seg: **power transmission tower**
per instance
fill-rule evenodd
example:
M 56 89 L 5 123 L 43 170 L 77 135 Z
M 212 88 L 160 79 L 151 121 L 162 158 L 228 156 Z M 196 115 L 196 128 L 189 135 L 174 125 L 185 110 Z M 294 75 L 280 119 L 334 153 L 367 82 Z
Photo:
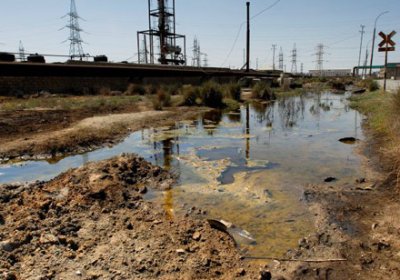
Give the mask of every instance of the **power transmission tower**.
M 203 67 L 208 67 L 208 55 L 207 54 L 203 54 Z
M 139 51 L 139 58 L 138 63 L 141 64 L 147 64 L 148 62 L 148 57 L 147 46 L 145 38 L 142 41 L 142 46 Z
M 193 50 L 192 66 L 199 67 L 201 67 L 201 54 L 200 43 L 196 37 L 194 38 L 193 47 L 192 52 Z
M 275 44 L 272 45 L 273 57 L 273 70 L 277 69 L 276 68 L 275 61 L 275 57 L 276 49 L 277 45 Z
M 19 43 L 19 55 L 20 61 L 26 61 L 26 58 L 24 46 L 23 45 L 21 40 Z
M 305 64 L 301 63 L 301 71 L 300 69 L 302 75 L 304 72 L 304 65 Z
M 322 76 L 323 67 L 324 57 L 325 51 L 324 50 L 325 46 L 322 44 L 318 44 L 316 48 L 316 52 L 315 54 L 317 58 L 316 63 L 316 69 L 320 72 L 320 76 Z
M 75 0 L 71 0 L 70 7 L 70 12 L 63 17 L 64 18 L 68 16 L 69 18 L 69 23 L 64 27 L 69 29 L 70 31 L 70 35 L 68 39 L 65 41 L 70 41 L 70 46 L 69 55 L 71 59 L 78 58 L 82 59 L 85 56 L 82 45 L 83 41 L 80 36 L 80 32 L 83 31 L 80 27 L 79 23 L 79 19 L 81 19 L 78 14 L 75 2 Z
M 361 61 L 361 57 L 363 42 L 363 37 L 365 33 L 364 28 L 365 30 L 365 25 L 361 25 L 361 32 L 360 30 L 361 36 L 361 40 L 359 53 L 358 66 L 359 68 L 360 66 Z
M 280 48 L 279 59 L 279 70 L 283 71 L 284 69 L 284 56 L 282 47 Z
M 296 74 L 297 72 L 297 51 L 296 44 L 294 44 L 294 49 L 293 47 L 291 58 L 292 58 L 291 63 L 292 61 L 291 72 L 291 73 Z

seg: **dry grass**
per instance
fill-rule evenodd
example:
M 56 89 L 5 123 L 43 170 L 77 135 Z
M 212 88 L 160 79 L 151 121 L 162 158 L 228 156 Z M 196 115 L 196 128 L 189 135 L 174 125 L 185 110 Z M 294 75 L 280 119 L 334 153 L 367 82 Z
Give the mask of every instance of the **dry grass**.
M 71 96 L 67 97 L 44 97 L 24 99 L 12 99 L 6 100 L 0 103 L 0 110 L 8 111 L 23 110 L 48 109 L 67 110 L 106 110 L 111 111 L 131 106 L 135 106 L 137 102 L 142 99 L 138 96 Z
M 368 128 L 370 128 L 378 152 L 382 163 L 384 167 L 393 177 L 396 181 L 396 185 L 400 188 L 400 117 L 400 90 L 395 94 L 391 94 L 386 92 L 380 91 L 371 92 L 357 97 L 352 97 L 352 107 L 357 109 L 368 116 Z

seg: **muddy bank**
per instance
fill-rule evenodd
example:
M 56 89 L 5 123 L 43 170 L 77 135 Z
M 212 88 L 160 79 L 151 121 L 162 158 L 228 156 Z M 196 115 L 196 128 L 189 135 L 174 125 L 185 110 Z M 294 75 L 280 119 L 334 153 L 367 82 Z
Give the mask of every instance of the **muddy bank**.
M 210 228 L 209 224 L 201 219 L 194 219 L 188 216 L 171 219 L 165 213 L 160 206 L 142 200 L 142 194 L 148 191 L 158 191 L 168 189 L 175 180 L 170 174 L 160 168 L 151 165 L 142 159 L 132 155 L 123 155 L 112 159 L 96 163 L 90 163 L 80 168 L 68 171 L 48 182 L 38 182 L 28 185 L 3 185 L 0 189 L 0 275 L 5 279 L 212 279 L 233 279 L 237 278 L 252 279 L 261 279 L 259 270 L 246 264 L 234 246 L 234 242 L 227 234 Z M 203 214 L 201 210 L 192 211 L 200 218 Z
M 274 275 L 281 275 L 288 279 L 400 279 L 400 270 L 398 263 L 400 259 L 400 223 L 397 218 L 400 211 L 400 202 L 392 182 L 366 158 L 364 158 L 364 166 L 367 176 L 352 183 L 328 183 L 307 186 L 304 193 L 304 198 L 307 202 L 311 211 L 315 216 L 316 232 L 300 240 L 297 248 L 288 252 L 285 258 L 271 262 L 269 267 Z
M 203 108 L 192 108 L 189 110 L 183 107 L 179 107 L 164 111 L 143 111 L 135 113 L 114 114 L 87 118 L 71 124 L 68 120 L 64 120 L 60 123 L 54 123 L 50 126 L 44 122 L 43 125 L 45 132 L 40 132 L 40 123 L 33 125 L 31 129 L 25 131 L 23 137 L 19 137 L 11 139 L 4 139 L 0 149 L 0 163 L 4 163 L 10 160 L 22 160 L 59 158 L 68 155 L 87 152 L 102 147 L 116 144 L 133 131 L 145 128 L 157 126 L 170 125 L 174 124 L 176 121 L 190 119 L 207 110 Z M 67 128 L 61 128 L 69 123 Z M 11 124 L 11 126 L 17 126 L 17 124 Z M 53 114 L 49 112 L 46 114 Z

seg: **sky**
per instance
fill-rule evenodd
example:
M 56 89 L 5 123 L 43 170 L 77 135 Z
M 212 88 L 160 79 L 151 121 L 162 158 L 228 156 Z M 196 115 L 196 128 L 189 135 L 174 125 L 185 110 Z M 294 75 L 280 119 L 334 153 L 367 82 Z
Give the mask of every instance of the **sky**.
M 270 69 L 273 63 L 272 45 L 276 44 L 278 49 L 276 53 L 276 65 L 278 65 L 278 54 L 281 46 L 284 54 L 284 64 L 289 72 L 292 67 L 290 55 L 295 43 L 297 50 L 297 71 L 303 62 L 304 71 L 316 69 L 316 45 L 325 44 L 324 69 L 352 68 L 358 64 L 359 52 L 361 38 L 360 25 L 366 25 L 362 53 L 362 62 L 365 57 L 366 45 L 370 49 L 375 18 L 382 12 L 390 11 L 379 19 L 376 30 L 389 33 L 393 30 L 399 32 L 393 39 L 397 44 L 397 51 L 389 53 L 389 62 L 400 62 L 400 0 L 251 0 L 251 48 L 251 68 Z M 200 41 L 201 51 L 208 54 L 209 66 L 239 68 L 243 65 L 243 51 L 245 47 L 245 31 L 246 9 L 245 0 L 176 0 L 176 11 L 177 33 L 186 35 L 187 41 L 188 62 L 191 63 L 191 52 L 194 36 Z M 79 21 L 84 32 L 80 36 L 86 42 L 83 46 L 85 52 L 94 55 L 106 54 L 111 61 L 137 60 L 137 51 L 136 32 L 148 29 L 147 0 L 75 0 L 79 14 L 84 20 Z M 17 52 L 20 39 L 27 52 L 47 54 L 69 54 L 69 42 L 64 42 L 69 36 L 69 29 L 60 29 L 67 24 L 69 18 L 61 18 L 69 12 L 70 0 L 2 0 L 0 12 L 0 51 Z M 374 64 L 384 64 L 384 55 L 375 51 Z M 259 13 L 278 1 L 275 6 L 261 14 Z M 377 35 L 376 46 L 381 39 Z

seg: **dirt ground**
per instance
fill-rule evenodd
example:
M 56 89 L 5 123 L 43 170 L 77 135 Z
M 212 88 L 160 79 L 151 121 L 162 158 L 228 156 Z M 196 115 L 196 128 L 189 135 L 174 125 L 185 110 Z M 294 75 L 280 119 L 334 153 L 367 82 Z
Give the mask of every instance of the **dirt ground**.
M 143 200 L 141 195 L 149 191 L 161 191 L 169 188 L 174 181 L 170 174 L 133 155 L 123 155 L 115 158 L 97 163 L 91 163 L 83 167 L 69 171 L 46 183 L 40 182 L 29 185 L 5 185 L 0 188 L 0 277 L 4 279 L 214 279 L 259 279 L 261 274 L 258 270 L 246 263 L 235 248 L 234 243 L 227 234 L 211 228 L 207 221 L 189 216 L 170 219 L 160 207 Z M 201 210 L 197 209 L 191 213 L 196 213 L 198 217 L 203 214 Z
M 207 110 L 203 108 L 197 108 L 173 107 L 160 111 L 151 110 L 147 104 L 139 104 L 134 108 L 134 112 L 117 113 L 109 114 L 107 112 L 75 111 L 40 110 L 15 111 L 11 112 L 0 112 L 0 139 L 1 143 L 0 150 L 0 162 L 6 162 L 10 160 L 16 160 L 41 159 L 57 157 L 89 151 L 103 146 L 116 144 L 131 132 L 144 128 L 171 125 L 177 121 L 190 119 Z

